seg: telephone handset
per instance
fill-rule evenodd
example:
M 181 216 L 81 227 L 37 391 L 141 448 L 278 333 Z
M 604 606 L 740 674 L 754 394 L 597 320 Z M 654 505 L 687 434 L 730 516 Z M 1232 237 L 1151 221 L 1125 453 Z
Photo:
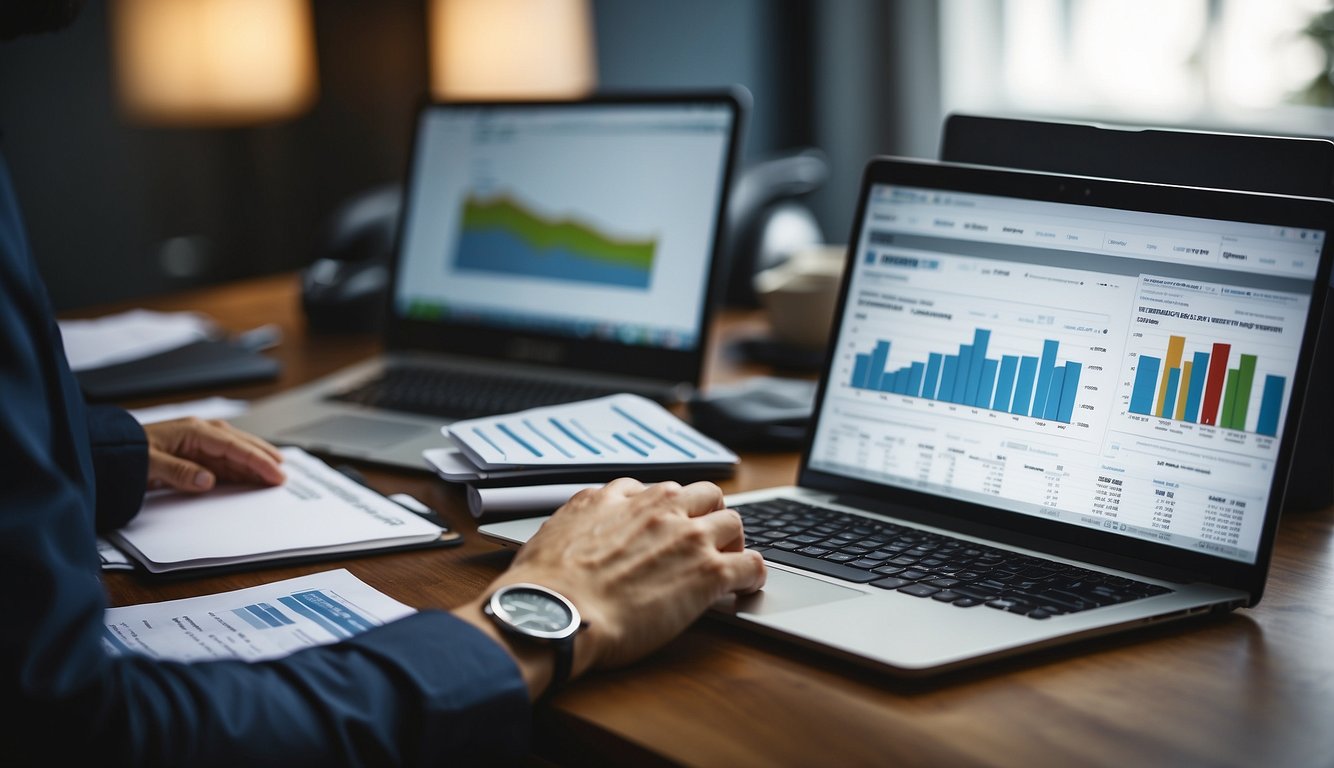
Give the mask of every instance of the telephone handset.
M 724 300 L 727 305 L 755 307 L 759 302 L 753 284 L 754 274 L 784 262 L 796 250 L 824 242 L 823 232 L 813 213 L 800 201 L 801 197 L 817 189 L 827 180 L 829 172 L 825 155 L 817 149 L 805 147 L 753 164 L 740 173 L 734 185 L 728 207 L 728 246 L 724 252 L 726 283 Z
M 390 261 L 395 239 L 402 193 L 397 184 L 371 189 L 349 200 L 332 214 L 315 247 L 315 259 L 302 273 L 301 299 L 309 328 L 321 332 L 358 332 L 374 330 L 380 326 L 387 301 Z

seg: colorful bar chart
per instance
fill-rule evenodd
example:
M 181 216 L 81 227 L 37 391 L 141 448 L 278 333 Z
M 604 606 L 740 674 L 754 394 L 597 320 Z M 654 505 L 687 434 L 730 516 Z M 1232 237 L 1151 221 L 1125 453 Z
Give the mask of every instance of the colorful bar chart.
M 987 358 L 991 337 L 990 329 L 976 328 L 971 344 L 960 344 L 956 352 L 929 352 L 923 360 L 913 360 L 893 368 L 886 368 L 890 358 L 891 341 L 878 340 L 871 352 L 855 354 L 850 384 L 853 388 L 891 393 L 976 407 L 1069 424 L 1073 415 L 1082 367 L 1080 362 L 1066 361 L 1058 366 L 1059 341 L 1044 340 L 1041 355 L 1003 355 Z
M 1231 344 L 1213 343 L 1209 352 L 1197 351 L 1187 360 L 1184 355 L 1186 336 L 1171 335 L 1164 357 L 1139 354 L 1128 411 L 1138 414 L 1246 432 L 1248 420 L 1254 422 L 1253 432 L 1275 437 L 1286 384 L 1286 377 L 1266 373 L 1263 383 L 1257 410 L 1253 415 L 1251 405 L 1256 376 L 1257 355 L 1237 353 L 1235 367 L 1227 367 L 1233 356 Z

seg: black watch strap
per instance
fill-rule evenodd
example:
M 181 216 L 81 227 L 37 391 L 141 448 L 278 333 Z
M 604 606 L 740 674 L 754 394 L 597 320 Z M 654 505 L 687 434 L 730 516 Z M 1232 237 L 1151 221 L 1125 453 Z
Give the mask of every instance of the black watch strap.
M 577 634 L 553 643 L 555 653 L 553 671 L 551 681 L 547 689 L 549 693 L 563 685 L 569 678 L 572 669 L 574 650 L 574 641 Z

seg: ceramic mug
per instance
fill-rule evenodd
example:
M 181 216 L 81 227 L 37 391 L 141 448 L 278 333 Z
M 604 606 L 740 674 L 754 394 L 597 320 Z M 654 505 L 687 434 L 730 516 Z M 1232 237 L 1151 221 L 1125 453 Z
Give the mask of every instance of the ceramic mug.
M 846 256 L 846 245 L 819 245 L 796 251 L 788 260 L 754 275 L 754 286 L 761 305 L 766 311 L 774 340 L 804 348 L 821 348 L 827 343 Z

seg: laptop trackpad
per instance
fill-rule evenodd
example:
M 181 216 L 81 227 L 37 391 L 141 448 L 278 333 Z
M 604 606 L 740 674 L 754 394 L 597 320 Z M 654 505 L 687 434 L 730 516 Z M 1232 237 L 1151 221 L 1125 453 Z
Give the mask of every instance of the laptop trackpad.
M 341 415 L 327 418 L 284 431 L 278 437 L 282 439 L 297 439 L 333 445 L 353 443 L 362 448 L 384 448 L 416 437 L 430 431 L 427 427 L 406 423 L 355 416 Z
M 735 614 L 765 615 L 833 602 L 845 599 L 864 596 L 863 592 L 829 583 L 775 568 L 768 568 L 765 588 L 757 593 L 738 597 L 735 606 Z

